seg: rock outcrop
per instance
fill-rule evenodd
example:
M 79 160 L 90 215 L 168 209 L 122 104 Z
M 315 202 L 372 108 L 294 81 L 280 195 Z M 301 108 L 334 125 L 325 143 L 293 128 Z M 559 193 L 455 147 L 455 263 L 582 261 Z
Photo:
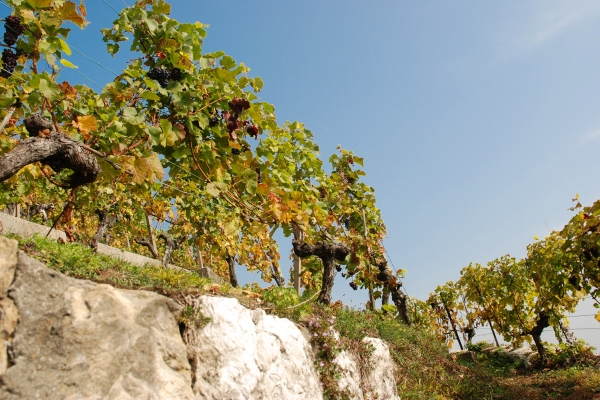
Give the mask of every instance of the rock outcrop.
M 343 371 L 342 376 L 339 381 L 339 387 L 346 390 L 352 394 L 350 400 L 370 400 L 375 399 L 400 400 L 397 391 L 396 382 L 394 376 L 394 365 L 391 359 L 389 349 L 386 343 L 382 339 L 366 337 L 362 341 L 370 346 L 372 351 L 369 358 L 368 366 L 364 367 L 361 375 L 360 363 L 351 353 L 344 351 L 337 356 L 334 362 L 340 366 Z
M 8 346 L 12 339 L 18 320 L 18 311 L 12 299 L 8 298 L 8 290 L 13 280 L 17 264 L 17 242 L 0 236 L 0 375 L 4 373 L 8 367 Z
M 20 252 L 15 275 L 7 295 L 15 302 L 19 319 L 9 351 L 11 364 L 1 377 L 0 399 L 193 399 L 190 370 L 185 345 L 180 335 L 174 313 L 180 308 L 174 301 L 151 292 L 116 289 L 110 286 L 70 278 L 48 268 Z
M 201 296 L 200 301 L 202 314 L 211 321 L 198 333 L 190 346 L 193 357 L 196 399 L 218 400 L 223 399 L 241 400 L 246 399 L 281 399 L 300 400 L 323 399 L 319 378 L 313 366 L 314 362 L 310 345 L 297 326 L 288 320 L 268 315 L 261 309 L 250 310 L 245 308 L 235 299 Z
M 169 399 L 211 399 L 323 399 L 323 392 L 316 369 L 312 349 L 302 330 L 289 320 L 268 315 L 261 309 L 250 310 L 242 307 L 236 299 L 219 297 L 201 296 L 192 299 L 194 309 L 201 312 L 205 323 L 201 326 L 183 324 L 182 306 L 171 299 L 149 291 L 116 289 L 112 286 L 74 279 L 52 270 L 18 250 L 15 241 L 0 237 L 0 399 Z M 368 366 L 362 365 L 362 376 L 357 362 L 350 354 L 340 355 L 338 363 L 344 371 L 340 385 L 345 385 L 353 395 L 352 399 L 397 399 L 392 363 L 386 344 L 379 339 L 365 338 L 374 348 Z

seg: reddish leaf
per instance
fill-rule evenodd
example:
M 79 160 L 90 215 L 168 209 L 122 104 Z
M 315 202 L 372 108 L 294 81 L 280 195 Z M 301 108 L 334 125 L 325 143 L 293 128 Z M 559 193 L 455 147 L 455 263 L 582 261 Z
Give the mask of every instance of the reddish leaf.
M 231 110 L 238 114 L 240 114 L 245 110 L 249 109 L 250 108 L 250 104 L 247 99 L 241 98 L 235 98 L 229 102 L 229 107 L 230 105 Z

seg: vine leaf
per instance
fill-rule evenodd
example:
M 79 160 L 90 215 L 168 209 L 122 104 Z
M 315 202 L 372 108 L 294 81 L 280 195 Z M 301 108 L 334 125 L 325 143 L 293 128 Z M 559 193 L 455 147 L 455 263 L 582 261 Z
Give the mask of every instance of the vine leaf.
M 213 181 L 206 186 L 206 192 L 215 197 L 219 196 L 220 192 L 221 191 L 217 188 L 215 183 Z
M 51 0 L 27 0 L 27 2 L 31 7 L 35 9 L 42 8 L 46 8 L 51 6 Z
M 79 28 L 84 28 L 89 22 L 85 20 L 84 16 L 80 15 L 77 11 L 77 5 L 71 1 L 67 1 L 63 6 L 60 11 L 60 16 L 63 20 L 67 20 L 72 22 L 76 24 Z
M 76 116 L 74 121 L 73 121 L 72 125 L 79 130 L 82 134 L 85 140 L 87 140 L 91 137 L 89 133 L 98 130 L 98 126 L 96 118 L 91 115 L 86 116 Z
M 147 180 L 152 181 L 154 177 L 159 181 L 163 179 L 165 175 L 164 170 L 156 153 L 152 153 L 149 157 L 145 158 L 139 158 L 135 160 L 134 165 L 133 171 L 133 176 L 132 180 L 136 183 L 141 183 Z
M 65 59 L 61 59 L 60 62 L 63 66 L 74 69 L 79 68 L 76 65 Z

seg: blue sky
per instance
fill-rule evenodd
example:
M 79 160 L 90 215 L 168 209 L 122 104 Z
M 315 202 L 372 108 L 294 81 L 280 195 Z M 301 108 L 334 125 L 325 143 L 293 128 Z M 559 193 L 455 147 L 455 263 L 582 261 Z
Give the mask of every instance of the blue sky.
M 260 98 L 274 104 L 279 121 L 299 120 L 312 130 L 326 160 L 339 144 L 365 158 L 366 182 L 373 186 L 389 232 L 385 244 L 395 266 L 409 271 L 404 283 L 409 295 L 424 298 L 439 284 L 459 278 L 459 270 L 470 262 L 484 263 L 507 253 L 521 258 L 534 235 L 545 237 L 551 229 L 560 229 L 570 218 L 571 199 L 579 192 L 583 204 L 590 204 L 600 196 L 597 173 L 600 169 L 600 72 L 600 3 L 595 1 L 451 2 L 377 1 L 228 2 L 172 0 L 173 18 L 210 24 L 204 50 L 223 50 L 252 69 L 251 74 L 262 77 L 266 84 Z M 105 3 L 119 9 L 124 5 L 122 0 L 87 1 L 90 24 L 84 32 L 74 27 L 70 44 L 117 72 L 128 57 L 110 58 L 105 52 L 98 29 L 109 26 L 116 15 Z M 79 71 L 103 86 L 113 75 L 74 53 L 70 60 L 80 66 Z M 357 306 L 365 301 L 366 292 L 353 292 L 339 276 L 333 296 Z M 577 336 L 593 338 L 595 331 L 580 331 Z M 600 327 L 591 317 L 581 327 Z M 71 72 L 67 78 L 84 83 L 83 78 Z M 285 272 L 291 263 L 284 259 L 281 264 Z

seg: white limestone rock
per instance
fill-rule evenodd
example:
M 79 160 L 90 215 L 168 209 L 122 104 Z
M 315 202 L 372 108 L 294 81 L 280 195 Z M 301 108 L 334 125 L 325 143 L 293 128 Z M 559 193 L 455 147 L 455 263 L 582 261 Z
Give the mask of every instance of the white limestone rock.
M 202 329 L 198 331 L 194 343 L 189 343 L 194 371 L 194 388 L 195 399 L 226 400 L 282 400 L 322 400 L 323 395 L 319 378 L 315 369 L 310 345 L 298 327 L 288 320 L 268 315 L 261 309 L 249 310 L 240 305 L 237 299 L 203 296 L 200 299 L 203 316 L 210 318 L 210 322 Z
M 373 346 L 374 350 L 370 358 L 370 372 L 366 380 L 372 391 L 374 398 L 379 399 L 400 400 L 397 391 L 396 382 L 394 376 L 394 364 L 391 358 L 388 345 L 382 339 L 366 337 L 363 341 Z
M 359 367 L 359 362 L 354 355 L 346 351 L 341 352 L 334 361 L 343 370 L 341 379 L 338 381 L 340 389 L 346 389 L 350 394 L 350 400 L 371 400 L 375 399 L 400 400 L 397 391 L 396 382 L 394 376 L 394 365 L 387 345 L 383 340 L 376 338 L 364 337 L 363 342 L 371 346 L 373 350 L 370 357 L 368 366 L 364 368 L 362 377 Z
M 358 364 L 354 356 L 349 351 L 343 351 L 333 360 L 342 370 L 342 375 L 338 381 L 338 387 L 343 391 L 345 390 L 351 394 L 350 400 L 364 400 L 363 390 L 360 385 L 361 381 L 361 375 Z

